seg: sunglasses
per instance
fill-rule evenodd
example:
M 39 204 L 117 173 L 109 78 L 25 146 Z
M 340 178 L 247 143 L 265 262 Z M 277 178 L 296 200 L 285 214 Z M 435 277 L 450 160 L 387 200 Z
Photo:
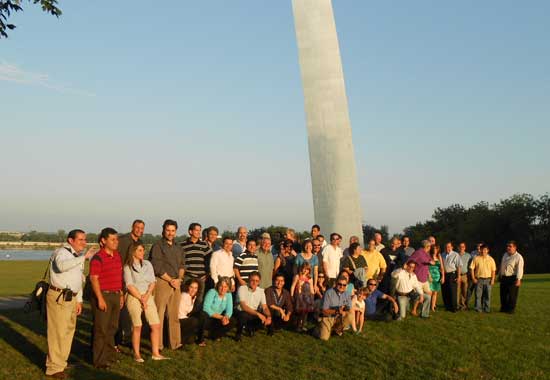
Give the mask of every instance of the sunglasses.
M 337 283 L 337 286 L 341 286 L 344 287 L 348 285 L 345 283 Z
M 374 283 L 369 283 L 366 285 L 371 286 L 375 286 L 378 284 Z

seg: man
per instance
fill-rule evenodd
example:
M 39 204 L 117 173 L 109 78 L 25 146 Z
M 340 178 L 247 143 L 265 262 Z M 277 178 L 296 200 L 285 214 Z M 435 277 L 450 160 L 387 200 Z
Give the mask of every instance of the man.
M 478 312 L 483 312 L 490 313 L 491 291 L 494 284 L 496 272 L 496 264 L 493 258 L 489 254 L 489 247 L 486 245 L 481 245 L 481 254 L 475 257 L 470 266 L 471 277 L 474 284 L 476 284 L 476 292 L 475 290 L 476 299 L 475 310 Z
M 144 229 L 145 225 L 144 221 L 140 219 L 137 219 L 133 221 L 130 232 L 126 234 L 119 236 L 119 246 L 118 251 L 121 257 L 123 263 L 125 263 L 128 254 L 131 246 L 135 243 L 142 243 L 141 239 L 144 233 Z
M 194 278 L 200 283 L 199 291 L 197 295 L 197 300 L 201 303 L 204 296 L 206 285 L 207 274 L 209 266 L 209 262 L 212 251 L 209 245 L 205 242 L 200 240 L 202 227 L 199 223 L 194 222 L 189 225 L 188 230 L 189 237 L 182 243 L 182 247 L 184 255 L 185 269 L 185 275 L 184 282 L 186 283 Z
M 322 246 L 321 241 L 316 238 L 312 239 L 313 253 L 315 255 L 316 255 L 320 264 L 318 267 L 318 274 L 324 273 L 324 266 L 322 265 L 323 261 Z
M 375 280 L 380 281 L 384 278 L 386 271 L 387 267 L 387 263 L 382 254 L 375 249 L 376 244 L 374 240 L 372 239 L 367 242 L 367 249 L 362 252 L 363 256 L 367 262 L 367 271 L 366 278 Z
M 115 334 L 117 330 L 120 310 L 124 304 L 122 265 L 121 257 L 118 252 L 118 236 L 116 230 L 109 228 L 105 228 L 100 232 L 99 239 L 101 248 L 90 262 L 90 280 L 93 292 L 91 302 L 93 317 L 93 341 L 92 345 L 93 357 L 93 363 L 96 368 L 107 368 L 114 362 L 116 353 L 115 346 Z
M 311 238 L 312 240 L 317 239 L 319 239 L 322 245 L 321 249 L 322 248 L 323 249 L 326 247 L 327 243 L 324 238 L 324 236 L 322 236 L 320 232 L 321 232 L 320 226 L 316 224 L 314 224 L 311 228 Z
M 130 233 L 119 236 L 119 244 L 118 249 L 123 265 L 126 261 L 131 246 L 136 243 L 142 244 L 141 238 L 143 236 L 145 224 L 140 218 L 133 221 Z M 128 344 L 131 342 L 132 330 L 132 325 L 128 311 L 125 305 L 120 313 L 119 324 L 119 329 L 115 337 L 115 343 L 117 346 L 121 344 Z
M 350 236 L 349 241 L 349 245 L 343 251 L 343 258 L 344 258 L 350 255 L 349 248 L 353 243 L 359 243 L 359 238 L 356 236 Z
M 471 277 L 469 268 L 473 260 L 476 256 L 480 255 L 481 250 L 481 246 L 485 243 L 481 242 L 480 242 L 476 245 L 476 249 L 470 253 L 470 261 L 468 264 L 468 278 L 469 282 L 467 294 L 466 299 L 467 308 L 470 302 L 470 300 L 472 296 L 475 292 L 476 286 L 473 282 Z
M 398 320 L 402 320 L 405 319 L 408 306 L 410 301 L 414 303 L 423 303 L 423 309 L 429 309 L 430 305 L 430 297 L 425 296 L 423 289 L 423 285 L 418 281 L 415 271 L 417 264 L 413 259 L 409 259 L 404 267 L 396 269 L 391 275 L 396 281 L 396 291 L 399 308 L 399 315 Z M 412 315 L 416 315 L 413 311 Z
M 232 251 L 232 253 L 234 257 L 235 258 L 242 254 L 245 250 L 248 236 L 248 232 L 246 228 L 247 227 L 241 226 L 237 228 L 237 237 L 233 244 Z
M 396 237 L 393 237 L 390 242 L 390 248 L 386 247 L 381 250 L 380 253 L 384 258 L 386 262 L 386 270 L 384 275 L 379 285 L 380 292 L 393 294 L 393 290 L 394 284 L 392 284 L 391 276 L 390 274 L 396 269 L 401 267 L 405 264 L 406 260 L 405 252 L 399 248 L 400 243 L 400 239 Z
M 234 259 L 232 254 L 233 240 L 231 237 L 224 237 L 222 241 L 222 249 L 214 252 L 210 261 L 210 275 L 214 285 L 217 284 L 219 277 L 228 277 L 231 283 L 230 291 L 233 292 L 235 291 L 235 283 L 233 267 L 234 267 Z
M 410 246 L 410 238 L 407 236 L 403 236 L 402 241 L 402 246 L 404 251 L 407 258 L 411 256 L 414 252 L 415 250 L 414 248 Z
M 343 256 L 342 250 L 340 247 L 341 240 L 342 238 L 340 234 L 336 233 L 331 233 L 330 238 L 330 245 L 327 245 L 323 250 L 323 272 L 327 275 L 328 281 L 328 286 L 331 287 L 333 286 L 340 271 L 340 262 Z
M 50 278 L 50 286 L 46 296 L 47 324 L 47 335 L 48 351 L 46 361 L 46 376 L 54 378 L 63 379 L 67 377 L 65 372 L 75 330 L 77 316 L 82 314 L 83 297 L 82 292 L 83 288 L 82 283 L 85 260 L 90 259 L 96 253 L 98 249 L 90 249 L 82 256 L 81 252 L 87 247 L 86 235 L 84 231 L 79 229 L 74 229 L 68 234 L 66 243 L 52 254 L 49 270 Z
M 431 295 L 428 278 L 429 276 L 429 266 L 435 264 L 428 252 L 430 251 L 431 243 L 427 240 L 423 240 L 421 243 L 421 247 L 412 254 L 409 260 L 413 260 L 415 263 L 415 273 L 417 278 L 421 285 L 425 300 L 423 303 L 423 307 L 420 315 L 424 318 L 429 318 Z M 419 305 L 420 301 L 414 302 L 412 314 L 416 314 L 418 305 Z
M 385 245 L 383 244 L 382 243 L 382 236 L 380 233 L 376 232 L 374 235 L 375 244 L 375 248 L 379 253 L 384 247 L 385 249 Z
M 342 331 L 338 326 L 345 326 L 350 325 L 352 320 L 355 316 L 350 312 L 351 308 L 351 296 L 346 290 L 348 283 L 345 277 L 341 276 L 336 279 L 335 287 L 329 288 L 324 295 L 321 304 L 322 316 L 318 326 L 318 331 L 315 335 L 322 340 L 326 341 L 329 340 L 333 330 L 339 335 L 341 335 Z
M 442 294 L 445 307 L 447 311 L 456 312 L 458 309 L 457 295 L 458 287 L 458 283 L 461 277 L 461 268 L 462 264 L 461 257 L 458 253 L 453 250 L 453 246 L 451 242 L 447 242 L 445 246 L 445 252 L 442 253 L 442 257 L 445 271 L 445 281 L 442 285 Z
M 236 283 L 237 288 L 240 286 L 246 286 L 248 282 L 250 274 L 258 271 L 258 259 L 256 255 L 256 251 L 257 247 L 255 239 L 249 239 L 246 244 L 246 250 L 234 260 L 234 272 Z
M 396 315 L 399 309 L 397 303 L 394 298 L 384 293 L 377 289 L 378 283 L 376 280 L 370 279 L 367 283 L 367 287 L 369 294 L 365 301 L 365 318 L 374 321 L 388 321 L 392 320 L 392 311 L 391 307 L 393 307 L 393 311 Z
M 458 305 L 459 309 L 464 310 L 468 309 L 467 302 L 467 296 L 469 284 L 468 277 L 468 266 L 470 263 L 471 256 L 466 250 L 466 242 L 459 242 L 459 253 L 461 262 L 460 269 L 460 280 L 458 283 Z
M 241 286 L 238 291 L 238 303 L 236 317 L 238 321 L 238 325 L 235 340 L 240 342 L 242 334 L 244 328 L 246 328 L 250 337 L 252 337 L 257 327 L 265 326 L 269 328 L 272 322 L 270 309 L 267 305 L 264 289 L 258 286 L 261 280 L 261 276 L 259 272 L 255 272 L 250 275 L 248 286 Z
M 164 348 L 163 335 L 163 327 L 166 311 L 168 314 L 167 319 L 168 323 L 170 348 L 175 350 L 182 346 L 181 339 L 181 333 L 178 315 L 181 296 L 181 285 L 185 272 L 185 262 L 183 249 L 175 243 L 175 239 L 178 226 L 177 222 L 173 220 L 168 219 L 163 222 L 163 227 L 162 237 L 160 241 L 155 242 L 151 248 L 149 259 L 153 267 L 157 279 L 154 298 L 161 323 L 160 326 L 160 349 Z
M 260 288 L 265 289 L 272 285 L 272 279 L 274 264 L 274 259 L 271 250 L 271 238 L 268 232 L 264 232 L 261 236 L 261 244 L 260 248 L 257 253 L 258 265 L 258 272 L 260 273 L 261 279 Z
M 218 228 L 214 226 L 211 226 L 207 228 L 205 241 L 209 246 L 213 253 L 214 252 L 218 250 L 221 249 L 221 245 L 218 241 L 219 232 Z
M 284 326 L 288 326 L 293 310 L 292 299 L 289 291 L 284 288 L 285 282 L 285 276 L 281 273 L 275 274 L 274 285 L 264 290 L 267 304 L 271 311 L 272 319 L 272 323 L 268 334 L 272 335 L 274 331 L 281 329 Z
M 522 255 L 517 250 L 517 243 L 514 241 L 508 241 L 506 248 L 506 252 L 503 256 L 501 263 L 499 274 L 500 280 L 500 284 L 501 312 L 514 313 L 517 301 L 517 299 L 523 276 L 524 268 L 524 261 Z

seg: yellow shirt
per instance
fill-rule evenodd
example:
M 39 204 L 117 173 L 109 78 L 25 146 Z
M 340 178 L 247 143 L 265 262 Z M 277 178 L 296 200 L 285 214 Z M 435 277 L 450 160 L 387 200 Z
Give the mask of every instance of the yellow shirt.
M 493 272 L 496 272 L 496 264 L 493 258 L 488 255 L 484 257 L 480 255 L 476 256 L 470 265 L 470 269 L 473 269 L 476 278 L 491 278 Z
M 387 265 L 385 260 L 381 253 L 377 251 L 369 252 L 365 250 L 361 253 L 367 262 L 368 267 L 367 268 L 367 274 L 366 272 L 367 279 L 375 279 L 379 273 L 381 269 L 386 269 Z

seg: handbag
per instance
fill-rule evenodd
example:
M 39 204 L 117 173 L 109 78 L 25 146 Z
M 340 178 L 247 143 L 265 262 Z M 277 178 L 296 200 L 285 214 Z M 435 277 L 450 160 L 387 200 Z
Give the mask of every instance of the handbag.
M 353 267 L 353 273 L 355 280 L 354 286 L 358 289 L 364 287 L 367 279 L 366 278 L 366 272 L 364 267 L 358 268 L 356 266 L 351 256 L 348 257 Z
M 46 295 L 50 286 L 49 281 L 45 280 L 48 276 L 53 257 L 53 253 L 48 263 L 47 267 L 41 280 L 37 282 L 34 288 L 27 301 L 23 307 L 24 313 L 29 313 L 35 311 L 39 311 L 42 318 L 45 322 L 47 318 L 46 303 Z

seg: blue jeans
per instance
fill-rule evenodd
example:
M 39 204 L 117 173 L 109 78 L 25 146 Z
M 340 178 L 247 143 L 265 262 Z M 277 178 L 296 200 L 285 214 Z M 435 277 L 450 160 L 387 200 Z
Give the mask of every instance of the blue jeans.
M 489 313 L 490 311 L 491 297 L 491 293 L 492 287 L 490 278 L 482 278 L 477 281 L 475 292 L 476 297 L 475 310 L 479 312 L 483 311 Z

